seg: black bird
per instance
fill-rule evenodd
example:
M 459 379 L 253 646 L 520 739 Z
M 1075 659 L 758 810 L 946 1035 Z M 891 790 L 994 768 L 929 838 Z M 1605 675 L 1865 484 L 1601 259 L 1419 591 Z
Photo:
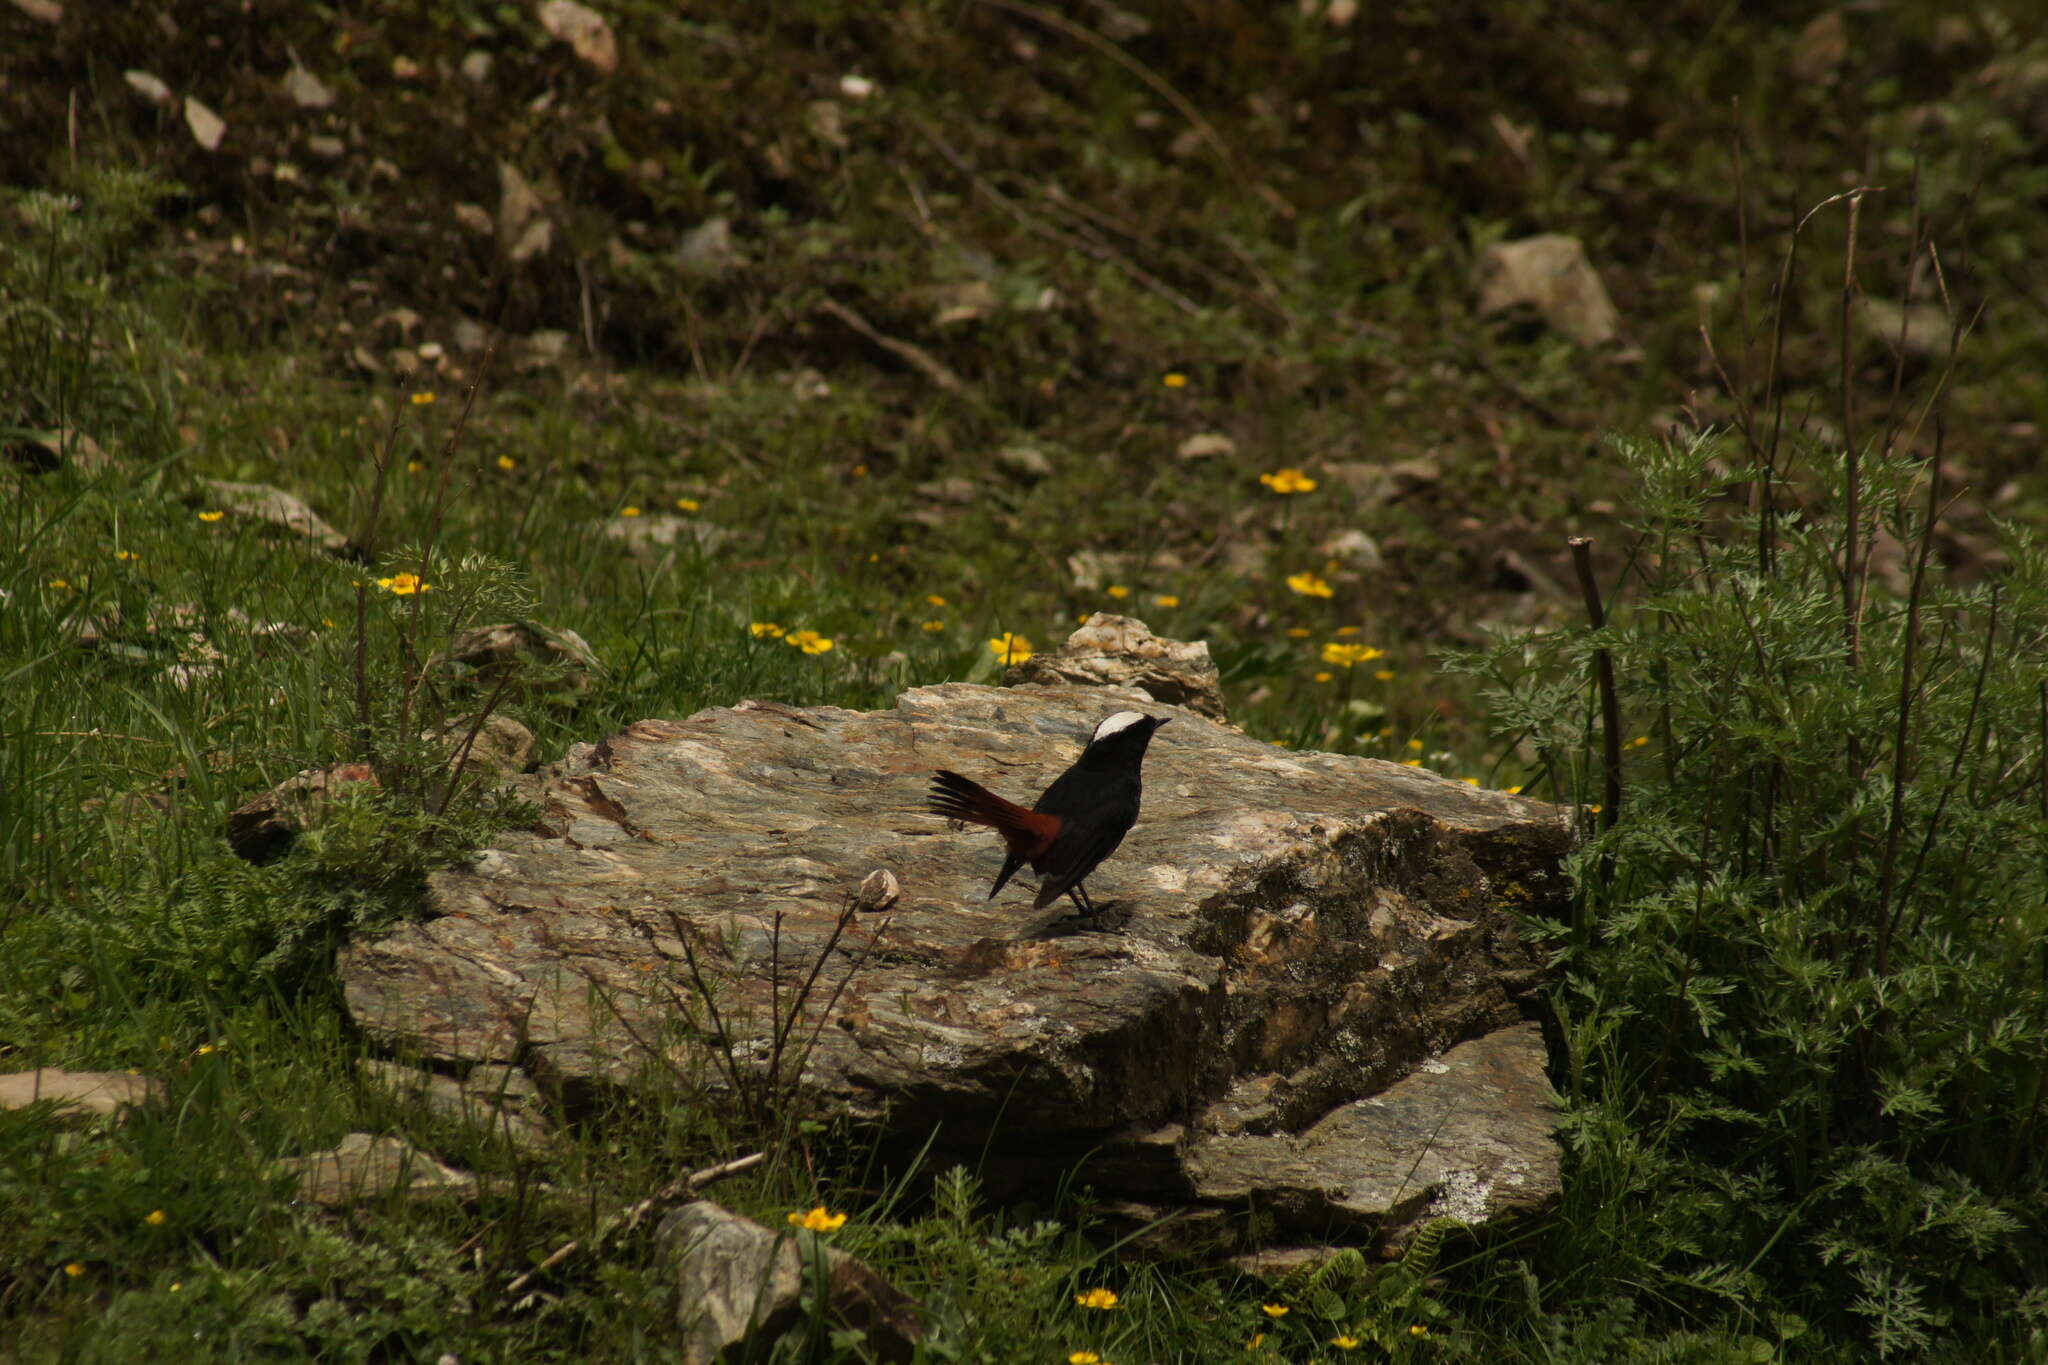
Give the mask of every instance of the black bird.
M 992 900 L 1025 862 L 1043 879 L 1033 907 L 1041 910 L 1064 893 L 1087 915 L 1096 912 L 1081 882 L 1118 847 L 1140 814 L 1142 760 L 1153 732 L 1172 719 L 1121 710 L 1100 721 L 1081 757 L 1046 789 L 1030 811 L 1007 801 L 957 772 L 938 770 L 927 799 L 930 810 L 950 819 L 993 827 L 1004 837 L 1007 857 L 988 897 Z

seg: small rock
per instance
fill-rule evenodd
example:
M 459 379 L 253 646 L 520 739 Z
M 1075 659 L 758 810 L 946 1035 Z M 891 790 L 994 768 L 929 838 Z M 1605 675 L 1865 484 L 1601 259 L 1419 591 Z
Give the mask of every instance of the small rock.
M 273 1173 L 297 1177 L 299 1200 L 330 1208 L 342 1208 L 400 1192 L 418 1201 L 451 1196 L 467 1200 L 476 1197 L 475 1177 L 442 1164 L 401 1137 L 357 1132 L 348 1134 L 335 1148 L 308 1156 L 283 1159 L 273 1164 Z
M 151 103 L 160 107 L 169 105 L 174 97 L 171 88 L 155 75 L 144 71 L 132 69 L 124 72 L 124 80 L 133 89 Z
M 227 125 L 213 110 L 193 97 L 187 96 L 184 102 L 184 114 L 188 127 L 197 143 L 205 150 L 211 152 L 217 150 L 224 136 Z
M 227 838 L 235 853 L 253 863 L 266 863 L 283 853 L 298 833 L 317 824 L 324 812 L 329 792 L 348 784 L 377 782 L 374 771 L 368 763 L 346 763 L 307 769 L 233 811 L 228 817 Z
M 1034 447 L 1024 446 L 1009 446 L 997 451 L 996 464 L 1008 472 L 1027 481 L 1037 481 L 1052 477 L 1055 471 L 1051 460 L 1041 451 Z
M 267 484 L 242 483 L 203 478 L 199 484 L 209 491 L 219 506 L 233 514 L 269 523 L 312 541 L 331 554 L 347 549 L 348 540 L 296 497 Z
M 481 85 L 487 82 L 493 69 L 494 59 L 491 53 L 481 50 L 472 50 L 464 56 L 459 67 L 461 74 L 473 84 Z
M 34 20 L 50 25 L 60 24 L 63 16 L 63 5 L 56 0 L 12 0 L 16 8 Z
M 1865 296 L 1862 301 L 1865 321 L 1870 331 L 1888 347 L 1901 347 L 1907 355 L 1925 359 L 1946 355 L 1953 334 L 1949 318 L 1943 307 L 1932 303 L 1898 304 L 1888 300 Z
M 878 912 L 890 908 L 900 897 L 901 891 L 900 884 L 894 873 L 886 869 L 876 869 L 864 878 L 857 893 L 856 900 L 860 910 L 867 912 Z
M 678 268 L 689 277 L 702 280 L 721 278 L 739 268 L 744 262 L 734 242 L 729 219 L 721 216 L 706 220 L 685 234 L 676 249 L 675 258 Z
M 1376 540 L 1362 529 L 1350 528 L 1339 532 L 1324 541 L 1317 551 L 1325 557 L 1346 561 L 1356 570 L 1371 571 L 1383 568 L 1384 558 Z
M 842 76 L 839 82 L 839 90 L 842 95 L 852 100 L 865 100 L 872 97 L 879 89 L 875 81 L 860 75 L 850 73 Z
M 1229 437 L 1220 433 L 1200 433 L 1187 437 L 1179 446 L 1177 452 L 1179 458 L 1185 461 L 1192 461 L 1216 457 L 1226 457 L 1235 456 L 1237 449 L 1235 442 Z
M 44 1068 L 0 1075 L 0 1110 L 23 1108 L 39 1102 L 55 1102 L 62 1114 L 119 1116 L 124 1110 L 161 1097 L 163 1087 L 154 1079 L 124 1072 L 79 1072 L 53 1068 Z
M 1848 34 L 1843 11 L 1837 8 L 1824 11 L 1805 25 L 1793 42 L 1787 63 L 1787 74 L 1798 84 L 1833 84 L 1848 53 Z
M 702 519 L 667 514 L 632 518 L 612 517 L 603 523 L 602 532 L 607 538 L 622 542 L 642 560 L 666 559 L 656 551 L 672 551 L 678 545 L 692 546 L 707 555 L 723 544 L 730 536 L 723 528 Z
M 322 134 L 308 137 L 306 141 L 307 150 L 313 155 L 329 160 L 339 159 L 346 152 L 346 144 L 338 137 Z
M 810 1296 L 821 1288 L 827 1301 L 820 1309 L 866 1333 L 862 1351 L 893 1361 L 909 1360 L 923 1334 L 911 1300 L 862 1262 L 805 1234 L 769 1229 L 701 1199 L 674 1210 L 661 1222 L 659 1236 L 678 1248 L 679 1322 L 684 1335 L 679 1358 L 688 1365 L 702 1365 L 765 1351 L 811 1312 Z
M 536 622 L 516 621 L 475 628 L 460 634 L 449 647 L 449 659 L 473 669 L 481 686 L 493 689 L 506 669 L 541 668 L 549 669 L 551 686 L 579 693 L 589 690 L 592 675 L 603 668 L 590 646 L 573 630 L 556 630 Z
M 915 489 L 918 495 L 928 501 L 948 506 L 965 507 L 972 504 L 980 495 L 981 489 L 979 483 L 964 477 L 952 476 L 918 484 Z
M 1619 332 L 1619 314 L 1578 238 L 1561 234 L 1547 234 L 1491 246 L 1484 251 L 1473 269 L 1479 315 L 1490 316 L 1524 305 L 1533 305 L 1551 327 L 1581 346 L 1596 346 L 1615 339 Z
M 309 70 L 300 66 L 294 66 L 285 79 L 284 86 L 287 94 L 297 106 L 303 109 L 327 109 L 335 103 L 334 93 Z
M 1135 576 L 1139 561 L 1136 555 L 1126 553 L 1083 550 L 1069 555 L 1066 562 L 1074 587 L 1084 591 L 1095 592 L 1115 583 L 1126 583 Z
M 524 772 L 531 764 L 536 739 L 530 729 L 511 716 L 495 713 L 487 717 L 472 740 L 469 733 L 475 718 L 465 717 L 449 721 L 437 731 L 424 732 L 420 738 L 444 749 L 443 761 L 451 772 L 458 761 L 464 762 L 466 783 L 476 781 L 480 769 L 487 785 L 499 785 Z
M 498 166 L 501 199 L 495 227 L 500 248 L 513 263 L 520 263 L 546 252 L 552 244 L 552 225 L 545 215 L 542 199 L 522 173 L 509 162 L 499 161 Z
M 525 1073 L 508 1066 L 477 1066 L 462 1080 L 380 1059 L 365 1058 L 359 1063 L 366 1079 L 406 1101 L 432 1110 L 461 1123 L 495 1130 L 521 1151 L 534 1152 L 547 1147 L 553 1135 L 538 1115 L 539 1090 Z
M 1205 641 L 1185 642 L 1155 637 L 1142 621 L 1097 611 L 1056 652 L 1038 654 L 1006 672 L 1003 683 L 1009 687 L 1027 683 L 1132 688 L 1168 704 L 1181 706 L 1219 721 L 1227 721 L 1227 708 L 1221 692 L 1219 672 Z
M 5 447 L 10 459 L 36 473 L 48 473 L 68 464 L 84 474 L 102 473 L 114 464 L 114 458 L 86 433 L 68 427 L 51 430 L 22 432 L 22 439 Z
M 834 149 L 845 150 L 851 145 L 845 133 L 842 106 L 835 100 L 812 100 L 806 107 L 806 125 L 814 137 Z
M 595 11 L 572 0 L 549 0 L 539 7 L 538 17 L 544 28 L 557 40 L 569 44 L 576 55 L 601 75 L 610 76 L 616 69 L 619 58 L 616 39 L 604 18 Z

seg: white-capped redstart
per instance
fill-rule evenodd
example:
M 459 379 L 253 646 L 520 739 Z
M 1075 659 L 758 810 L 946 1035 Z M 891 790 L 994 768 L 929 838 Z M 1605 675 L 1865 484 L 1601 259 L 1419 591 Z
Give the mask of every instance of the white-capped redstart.
M 988 897 L 992 900 L 1025 862 L 1042 878 L 1033 906 L 1041 910 L 1064 893 L 1087 915 L 1096 912 L 1081 882 L 1118 847 L 1137 819 L 1140 810 L 1142 761 L 1153 732 L 1171 720 L 1126 710 L 1109 715 L 1097 725 L 1087 746 L 1076 762 L 1047 788 L 1030 810 L 1009 802 L 962 775 L 948 770 L 937 770 L 927 799 L 930 810 L 951 819 L 995 828 L 1005 841 L 1007 857 Z

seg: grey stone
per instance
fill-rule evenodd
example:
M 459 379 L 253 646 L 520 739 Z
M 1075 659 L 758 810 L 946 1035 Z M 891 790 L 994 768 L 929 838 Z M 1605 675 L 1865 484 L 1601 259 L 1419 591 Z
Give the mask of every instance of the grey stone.
M 1554 1190 L 1557 1159 L 1539 1050 L 1527 1028 L 1541 957 L 1519 939 L 1517 910 L 1559 911 L 1570 828 L 1560 809 L 1379 760 L 1276 749 L 1184 709 L 1150 746 L 1141 820 L 1088 886 L 1121 933 L 1030 910 L 1029 879 L 986 900 L 1002 849 L 987 831 L 954 832 L 922 806 L 931 770 L 951 767 L 1026 803 L 1070 764 L 1103 714 L 1129 704 L 1119 692 L 1074 687 L 945 685 L 907 691 L 892 709 L 869 713 L 758 702 L 635 724 L 529 778 L 543 813 L 535 828 L 501 836 L 474 866 L 432 876 L 429 918 L 352 942 L 338 963 L 349 1011 L 366 1033 L 413 1054 L 460 1063 L 525 1063 L 540 1077 L 633 1085 L 651 1061 L 716 1077 L 719 1063 L 683 954 L 688 939 L 745 1070 L 764 1071 L 775 1017 L 821 955 L 824 965 L 798 1032 L 808 1039 L 828 996 L 839 996 L 800 1073 L 816 1113 L 870 1121 L 909 1144 L 940 1132 L 934 1159 L 984 1152 L 991 1192 L 1043 1187 L 1075 1170 L 1108 1196 L 1207 1215 L 1255 1202 L 1279 1220 L 1220 1219 L 1233 1234 L 1315 1235 L 1293 1223 L 1404 1221 L 1442 1203 L 1492 1216 L 1540 1206 Z M 901 887 L 892 910 L 842 924 L 862 881 L 883 867 Z M 1491 1098 L 1464 1117 L 1445 1111 L 1454 1083 Z M 1416 1174 L 1403 1184 L 1382 1147 L 1398 1147 Z
M 539 1115 L 539 1091 L 529 1077 L 512 1067 L 479 1066 L 464 1080 L 380 1059 L 366 1058 L 359 1063 L 367 1080 L 410 1103 L 421 1105 L 459 1123 L 491 1130 L 519 1149 L 530 1153 L 545 1148 L 553 1135 Z
M 296 1179 L 298 1200 L 338 1209 L 399 1193 L 414 1201 L 451 1197 L 471 1200 L 477 1193 L 475 1177 L 442 1164 L 401 1137 L 357 1132 L 348 1134 L 332 1149 L 307 1156 L 279 1159 L 271 1170 Z
M 1078 685 L 1135 690 L 1157 701 L 1182 706 L 1215 720 L 1227 720 L 1227 707 L 1221 692 L 1219 672 L 1204 641 L 1186 642 L 1155 637 L 1141 620 L 1097 611 L 1057 651 L 1037 654 L 1005 672 L 1004 683 L 1012 686 L 1029 683 Z
M 312 541 L 331 554 L 347 548 L 347 539 L 298 498 L 270 485 L 202 478 L 198 484 L 210 492 L 219 505 L 231 514 L 265 522 Z
M 1612 340 L 1619 334 L 1620 317 L 1601 279 L 1588 260 L 1580 239 L 1562 234 L 1547 234 L 1489 246 L 1473 267 L 1478 313 L 1484 317 L 1532 304 L 1550 327 L 1582 346 L 1596 346 Z
M 908 1360 L 922 1332 L 909 1299 L 863 1263 L 804 1231 L 774 1231 L 700 1199 L 671 1212 L 660 1225 L 659 1236 L 676 1245 L 682 1360 L 688 1365 L 703 1365 L 762 1352 L 807 1317 L 812 1296 L 822 1287 L 832 1318 L 865 1331 L 865 1351 L 887 1360 Z
M 0 1109 L 17 1109 L 41 1102 L 54 1102 L 60 1115 L 118 1115 L 129 1108 L 162 1097 L 161 1083 L 151 1078 L 124 1072 L 80 1072 L 51 1067 L 0 1075 Z

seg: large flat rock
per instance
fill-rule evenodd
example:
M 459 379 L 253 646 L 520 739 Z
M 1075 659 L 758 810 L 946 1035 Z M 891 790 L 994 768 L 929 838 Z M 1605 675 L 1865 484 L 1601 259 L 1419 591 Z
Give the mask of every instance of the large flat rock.
M 687 935 L 743 1060 L 762 1061 L 774 1013 L 804 979 L 864 878 L 886 868 L 901 887 L 887 912 L 860 915 L 827 958 L 817 1003 L 856 966 L 803 1072 L 806 1089 L 825 1108 L 975 1150 L 988 1140 L 1017 1185 L 1057 1179 L 1084 1155 L 1102 1193 L 1227 1209 L 1254 1202 L 1301 1226 L 1407 1218 L 1456 1197 L 1475 1219 L 1539 1204 L 1554 1195 L 1558 1170 L 1540 1042 L 1524 1019 L 1539 970 L 1513 912 L 1560 904 L 1568 829 L 1559 809 L 1381 761 L 1282 750 L 1175 707 L 1139 703 L 1176 719 L 1151 744 L 1140 823 L 1087 884 L 1106 921 L 1090 928 L 1032 908 L 1028 876 L 986 902 L 1002 851 L 991 831 L 954 829 L 922 808 L 931 771 L 951 767 L 1026 805 L 1075 758 L 1096 721 L 1132 700 L 1102 689 L 944 685 L 906 692 L 893 710 L 870 713 L 752 703 L 631 726 L 537 777 L 538 828 L 503 837 L 470 868 L 435 877 L 430 918 L 351 945 L 341 960 L 348 1005 L 361 1026 L 399 1048 L 452 1062 L 518 1063 L 548 1080 L 632 1083 L 654 1059 L 706 1073 L 706 1014 L 683 957 Z

